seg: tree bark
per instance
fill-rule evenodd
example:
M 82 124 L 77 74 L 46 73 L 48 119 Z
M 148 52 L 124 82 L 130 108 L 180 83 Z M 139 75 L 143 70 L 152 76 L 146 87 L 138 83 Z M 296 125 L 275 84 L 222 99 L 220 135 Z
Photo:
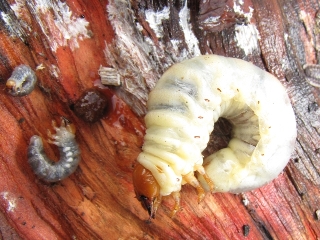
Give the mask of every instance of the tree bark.
M 0 238 L 5 239 L 314 239 L 320 238 L 320 177 L 320 98 L 320 90 L 307 82 L 303 66 L 307 64 L 317 64 L 319 44 L 319 20 L 316 13 L 319 8 L 319 0 L 272 0 L 268 1 L 250 0 L 239 1 L 197 0 L 193 1 L 165 0 L 148 1 L 102 0 L 45 1 L 3 0 L 0 4 L 0 85 Z M 145 128 L 143 118 L 146 112 L 146 102 L 149 92 L 166 69 L 175 63 L 200 54 L 215 54 L 239 58 L 251 62 L 276 76 L 286 88 L 296 115 L 298 136 L 292 158 L 283 172 L 269 184 L 256 190 L 238 195 L 223 193 L 207 194 L 204 200 L 198 205 L 196 190 L 188 185 L 182 187 L 181 201 L 182 209 L 171 219 L 170 213 L 174 203 L 172 198 L 165 198 L 154 220 L 147 222 L 147 214 L 135 197 L 132 181 L 132 170 L 142 145 Z M 62 116 L 73 122 L 77 129 L 76 138 L 81 150 L 81 162 L 75 173 L 60 182 L 49 184 L 37 178 L 27 162 L 27 149 L 30 137 L 36 134 L 47 140 L 47 129 L 52 131 L 51 120 L 59 121 Z M 85 90 L 98 89 L 109 100 L 109 108 L 101 119 L 92 124 L 75 115 L 73 106 Z M 36 73 L 38 80 L 35 90 L 27 96 L 13 98 L 5 89 L 5 85 L 14 68 L 21 64 L 29 65 Z M 120 78 L 122 86 L 102 86 L 98 72 L 100 66 L 112 68 Z M 51 159 L 58 160 L 59 154 L 56 147 L 44 141 L 45 152 Z M 225 133 L 227 126 L 221 122 L 214 130 Z M 226 143 L 227 139 L 219 138 L 219 147 Z

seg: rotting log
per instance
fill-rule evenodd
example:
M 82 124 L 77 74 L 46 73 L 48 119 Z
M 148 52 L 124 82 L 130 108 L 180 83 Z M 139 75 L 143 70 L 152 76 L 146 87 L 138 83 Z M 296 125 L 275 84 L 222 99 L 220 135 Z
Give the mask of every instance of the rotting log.
M 128 238 L 151 239 L 316 239 L 320 237 L 319 217 L 320 201 L 320 129 L 319 90 L 305 82 L 304 64 L 317 64 L 319 44 L 319 26 L 316 18 L 319 2 L 315 0 L 267 1 L 250 0 L 240 1 L 208 1 L 213 4 L 205 5 L 203 1 L 122 1 L 91 0 L 41 1 L 5 0 L 0 2 L 1 17 L 0 22 L 0 117 L 0 238 L 5 239 L 115 239 Z M 174 200 L 166 197 L 155 218 L 150 224 L 145 221 L 148 217 L 135 197 L 131 180 L 132 169 L 143 142 L 145 105 L 148 93 L 162 73 L 171 65 L 184 59 L 205 53 L 210 53 L 239 58 L 249 61 L 275 75 L 287 89 L 296 115 L 298 134 L 295 151 L 291 160 L 281 175 L 269 184 L 257 190 L 238 195 L 222 193 L 208 194 L 202 203 L 198 204 L 196 190 L 189 186 L 182 186 L 182 208 L 173 219 L 169 217 Z M 46 139 L 47 128 L 52 130 L 51 119 L 59 120 L 62 115 L 76 125 L 82 160 L 76 172 L 68 178 L 57 183 L 49 184 L 37 179 L 27 162 L 27 147 L 31 136 L 37 134 Z M 89 88 L 98 88 L 110 101 L 109 108 L 104 117 L 95 123 L 88 123 L 74 114 L 72 107 L 81 94 Z M 18 64 L 26 64 L 35 70 L 39 81 L 37 87 L 30 95 L 23 97 L 12 97 L 5 90 L 5 82 Z M 123 84 L 119 87 L 102 87 L 99 81 L 98 70 L 100 66 L 115 68 Z M 222 122 L 213 133 L 215 145 L 225 144 L 226 125 Z M 46 152 L 50 158 L 58 160 L 58 153 L 56 147 L 44 142 Z M 219 22 L 205 21 L 211 17 Z M 217 146 L 210 146 L 209 153 Z

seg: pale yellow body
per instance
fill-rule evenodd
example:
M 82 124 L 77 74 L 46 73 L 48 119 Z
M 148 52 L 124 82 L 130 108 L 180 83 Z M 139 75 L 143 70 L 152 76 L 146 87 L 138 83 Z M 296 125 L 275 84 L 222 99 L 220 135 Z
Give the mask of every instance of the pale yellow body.
M 250 63 L 237 59 L 213 55 L 205 55 L 190 59 L 174 65 L 164 73 L 149 96 L 148 105 L 148 112 L 145 118 L 147 129 L 142 153 L 138 157 L 138 161 L 146 168 L 150 170 L 160 186 L 160 194 L 163 196 L 180 191 L 184 176 L 197 171 L 203 173 L 203 167 L 215 186 L 214 192 L 232 192 L 236 193 L 250 190 L 262 186 L 276 177 L 283 169 L 289 160 L 294 147 L 296 135 L 296 125 L 293 111 L 285 89 L 275 77 Z M 221 150 L 205 159 L 204 166 L 202 152 L 206 147 L 215 123 L 220 116 L 229 120 L 234 126 L 231 140 L 227 148 Z M 200 177 L 199 179 L 204 188 L 208 189 L 206 182 Z

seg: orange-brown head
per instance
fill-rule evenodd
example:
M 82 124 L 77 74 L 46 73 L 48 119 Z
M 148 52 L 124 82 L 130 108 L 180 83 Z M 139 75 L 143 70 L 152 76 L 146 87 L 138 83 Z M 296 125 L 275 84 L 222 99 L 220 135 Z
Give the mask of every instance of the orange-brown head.
M 136 195 L 136 196 L 141 203 L 143 207 L 147 210 L 150 218 L 148 219 L 154 218 L 158 206 L 161 200 L 160 189 L 160 187 L 156 180 L 150 171 L 143 166 L 139 163 L 137 163 L 133 171 L 133 183 Z
M 8 79 L 8 81 L 6 83 L 6 88 L 10 91 L 15 91 L 16 87 L 16 82 L 14 80 Z

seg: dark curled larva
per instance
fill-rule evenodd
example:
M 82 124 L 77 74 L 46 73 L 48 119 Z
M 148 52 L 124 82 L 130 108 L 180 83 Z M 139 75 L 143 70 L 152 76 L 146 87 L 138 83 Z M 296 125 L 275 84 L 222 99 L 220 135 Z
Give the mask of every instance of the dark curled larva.
M 137 159 L 137 163 L 133 172 L 133 183 L 137 198 L 148 211 L 150 218 L 154 217 L 162 196 L 172 195 L 175 201 L 173 213 L 179 210 L 181 185 L 188 183 L 197 189 L 199 202 L 205 196 L 204 191 L 240 193 L 258 188 L 276 178 L 286 165 L 294 148 L 296 136 L 296 125 L 294 113 L 285 89 L 273 75 L 243 60 L 213 55 L 205 55 L 193 58 L 174 65 L 165 72 L 149 95 L 147 104 L 148 110 L 145 120 L 147 129 L 142 150 Z M 232 126 L 231 139 L 227 147 L 212 154 L 203 160 L 202 153 L 207 146 L 210 136 L 215 124 L 220 117 L 227 119 Z
M 35 135 L 31 137 L 30 142 L 28 149 L 28 161 L 31 167 L 37 176 L 41 179 L 48 182 L 54 182 L 59 181 L 67 177 L 75 171 L 79 163 L 80 159 L 80 150 L 78 145 L 75 139 L 75 128 L 73 124 L 69 123 L 66 119 L 62 119 L 61 126 L 57 127 L 55 122 L 53 120 L 53 126 L 56 132 L 55 134 L 51 134 L 48 130 L 48 134 L 51 139 L 47 142 L 54 144 L 58 147 L 60 155 L 60 159 L 58 162 L 54 162 L 48 158 L 44 151 L 43 147 L 43 143 L 41 137 Z
M 11 77 L 7 80 L 6 85 L 6 87 L 9 93 L 13 96 L 23 96 L 27 95 L 33 91 L 37 82 L 37 78 L 34 72 L 29 66 L 25 65 L 20 65 L 16 67 L 12 73 Z

